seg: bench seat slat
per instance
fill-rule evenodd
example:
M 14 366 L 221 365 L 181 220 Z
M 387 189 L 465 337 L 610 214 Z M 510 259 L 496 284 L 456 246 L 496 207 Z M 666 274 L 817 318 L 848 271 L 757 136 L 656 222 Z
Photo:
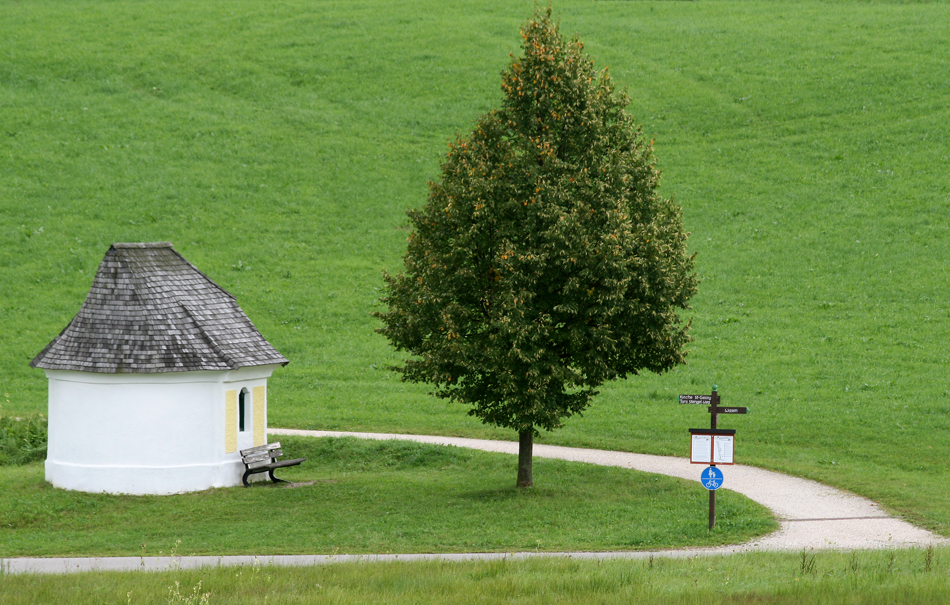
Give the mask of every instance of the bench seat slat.
M 298 459 L 294 459 L 278 461 L 274 463 L 267 465 L 272 468 L 281 468 L 285 467 L 298 465 L 305 461 L 305 458 L 300 458 Z

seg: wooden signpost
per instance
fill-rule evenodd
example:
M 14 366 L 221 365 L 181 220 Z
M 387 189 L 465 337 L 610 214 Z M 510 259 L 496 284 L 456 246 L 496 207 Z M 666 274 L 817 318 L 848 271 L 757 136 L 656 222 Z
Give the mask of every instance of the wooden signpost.
M 748 414 L 748 407 L 724 407 L 720 405 L 720 398 L 715 385 L 710 395 L 679 395 L 679 403 L 689 405 L 709 405 L 710 429 L 691 429 L 690 460 L 692 464 L 704 464 L 709 467 L 701 477 L 702 484 L 709 490 L 709 530 L 715 527 L 715 492 L 722 484 L 722 473 L 715 468 L 718 465 L 734 465 L 735 430 L 721 429 L 717 427 L 719 414 Z

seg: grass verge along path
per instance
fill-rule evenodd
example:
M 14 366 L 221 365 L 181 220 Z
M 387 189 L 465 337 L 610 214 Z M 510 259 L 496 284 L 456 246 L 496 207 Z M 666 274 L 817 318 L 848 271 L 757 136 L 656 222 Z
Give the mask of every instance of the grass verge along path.
M 168 496 L 130 496 L 80 493 L 57 489 L 44 482 L 42 464 L 0 468 L 0 557 L 205 555 L 348 554 L 382 553 L 641 550 L 740 543 L 775 530 L 776 524 L 766 509 L 735 493 L 723 494 L 719 524 L 713 532 L 706 529 L 706 492 L 696 485 L 676 479 L 627 470 L 553 460 L 538 460 L 537 488 L 516 490 L 509 456 L 408 442 L 282 436 L 285 451 L 309 459 L 301 466 L 283 470 L 279 475 L 294 485 L 239 487 Z
M 948 545 L 949 540 L 890 515 L 875 502 L 816 482 L 744 465 L 722 467 L 727 477 L 728 489 L 747 497 L 771 510 L 782 523 L 779 531 L 763 538 L 727 549 L 733 551 L 754 550 L 779 550 L 868 549 L 906 547 L 925 547 L 937 544 Z M 540 445 L 535 446 L 534 456 L 543 459 L 555 459 L 631 469 L 696 481 L 703 467 L 690 464 L 687 458 L 647 455 L 624 452 Z M 271 434 L 322 437 L 354 436 L 366 439 L 389 440 L 404 440 L 514 454 L 518 454 L 518 445 L 514 442 L 432 436 L 368 433 L 348 433 L 271 428 Z

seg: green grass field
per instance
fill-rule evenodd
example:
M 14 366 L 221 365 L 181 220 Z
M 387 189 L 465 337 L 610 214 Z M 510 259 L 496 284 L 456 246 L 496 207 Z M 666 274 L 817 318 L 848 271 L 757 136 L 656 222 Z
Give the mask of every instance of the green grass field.
M 304 464 L 276 474 L 295 483 L 213 490 L 168 496 L 132 496 L 84 493 L 53 488 L 44 479 L 42 463 L 0 468 L 0 557 L 181 555 L 354 554 L 430 552 L 538 552 L 640 550 L 740 543 L 778 528 L 769 511 L 738 494 L 725 491 L 718 500 L 716 529 L 708 531 L 706 492 L 692 482 L 623 469 L 547 460 L 535 463 L 549 480 L 534 490 L 518 490 L 511 479 L 511 456 L 399 441 L 390 442 L 282 437 L 281 443 L 296 456 L 308 458 Z
M 448 140 L 501 100 L 499 73 L 519 44 L 518 27 L 533 10 L 532 2 L 322 1 L 160 3 L 123 0 L 0 1 L 0 341 L 0 414 L 26 415 L 45 411 L 46 378 L 26 364 L 76 314 L 107 246 L 116 241 L 172 241 L 181 253 L 235 296 L 261 332 L 292 362 L 269 382 L 271 426 L 515 438 L 466 416 L 466 409 L 429 397 L 424 387 L 401 384 L 385 367 L 398 358 L 374 331 L 383 269 L 398 270 L 407 232 L 403 210 L 422 204 Z M 725 1 L 689 2 L 560 2 L 553 7 L 567 33 L 577 32 L 594 60 L 630 91 L 631 109 L 655 143 L 666 193 L 680 202 L 703 283 L 694 301 L 691 363 L 664 376 L 644 376 L 607 386 L 589 411 L 541 441 L 686 456 L 688 428 L 706 426 L 708 416 L 696 406 L 677 406 L 679 393 L 707 393 L 716 383 L 726 404 L 750 406 L 752 414 L 723 419 L 719 426 L 737 429 L 737 461 L 813 478 L 880 501 L 889 511 L 950 537 L 948 341 L 950 337 L 950 170 L 949 3 Z M 536 472 L 537 486 L 557 478 Z

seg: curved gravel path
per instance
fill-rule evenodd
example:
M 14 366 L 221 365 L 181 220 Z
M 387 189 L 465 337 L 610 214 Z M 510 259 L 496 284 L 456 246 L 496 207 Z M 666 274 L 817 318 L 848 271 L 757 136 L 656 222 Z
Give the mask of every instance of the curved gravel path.
M 816 482 L 747 466 L 736 465 L 725 468 L 725 488 L 740 493 L 771 509 L 780 522 L 780 530 L 745 544 L 699 549 L 596 553 L 491 553 L 368 555 L 232 556 L 33 558 L 0 559 L 0 573 L 68 573 L 86 571 L 160 571 L 211 566 L 256 565 L 302 566 L 360 561 L 467 560 L 515 559 L 533 557 L 612 558 L 685 557 L 776 550 L 796 551 L 811 550 L 854 550 L 925 547 L 950 544 L 949 540 L 917 527 L 889 514 L 872 501 Z M 698 481 L 700 468 L 681 458 L 535 444 L 533 452 L 535 456 L 626 468 Z M 417 435 L 278 429 L 270 428 L 268 434 L 325 437 L 352 437 L 380 440 L 398 439 L 518 455 L 517 442 Z
M 742 552 L 754 550 L 789 550 L 793 551 L 835 549 L 844 550 L 922 547 L 931 545 L 950 544 L 948 540 L 890 515 L 877 504 L 867 499 L 812 481 L 748 466 L 734 465 L 724 468 L 725 480 L 724 488 L 740 493 L 772 510 L 782 525 L 777 532 L 745 544 L 700 550 L 704 552 Z M 683 458 L 534 444 L 534 456 L 633 469 L 698 481 L 701 467 Z M 519 446 L 516 442 L 415 435 L 269 429 L 269 434 L 335 437 L 348 436 L 377 440 L 396 439 L 469 448 L 517 455 Z

